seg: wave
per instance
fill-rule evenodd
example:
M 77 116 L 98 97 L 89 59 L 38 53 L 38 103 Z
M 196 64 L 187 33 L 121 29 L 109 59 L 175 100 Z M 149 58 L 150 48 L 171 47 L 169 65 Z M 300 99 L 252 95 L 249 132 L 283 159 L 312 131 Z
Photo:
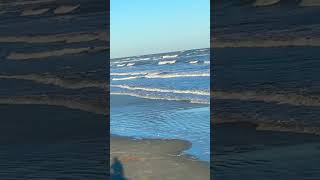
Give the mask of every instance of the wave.
M 121 76 L 131 76 L 140 75 L 144 75 L 148 73 L 149 72 L 113 72 L 115 73 L 110 73 L 110 75 Z
M 210 61 L 204 61 L 204 64 L 210 64 Z
M 210 73 L 206 73 L 200 72 L 199 73 L 195 72 L 188 72 L 184 73 L 149 73 L 144 76 L 146 78 L 170 78 L 187 77 L 210 77 Z
M 320 6 L 320 1 L 318 0 L 301 0 L 300 5 L 301 6 Z
M 138 59 L 138 61 L 146 61 L 152 59 L 150 58 L 142 58 Z
M 210 104 L 209 102 L 200 100 L 194 100 L 178 98 L 164 97 L 157 96 L 145 95 L 138 94 L 132 93 L 115 92 L 112 92 L 109 94 L 114 95 L 123 95 L 136 97 L 140 98 L 156 100 L 163 100 L 174 101 L 178 101 L 187 102 L 195 104 Z
M 126 66 L 126 64 L 118 64 L 115 66 L 120 67 Z
M 61 42 L 68 43 L 85 42 L 97 40 L 102 41 L 108 41 L 108 37 L 107 32 L 103 31 L 99 31 L 95 32 L 87 32 L 67 33 L 48 35 L 44 35 L 24 36 L 6 36 L 0 37 L 0 43 L 52 43 Z
M 173 61 L 159 61 L 158 64 L 159 65 L 171 64 L 175 64 L 176 62 L 176 60 L 171 60 Z
M 40 15 L 45 13 L 49 11 L 51 9 L 47 8 L 43 8 L 45 9 L 40 9 L 32 10 L 34 9 L 24 10 L 21 14 L 21 16 L 27 16 Z
M 134 63 L 129 63 L 125 65 L 129 67 L 130 66 L 134 66 L 136 64 Z
M 150 79 L 161 78 L 172 78 L 189 77 L 210 77 L 210 73 L 208 72 L 186 72 L 174 73 L 156 72 L 131 72 L 127 73 L 123 72 L 118 72 L 120 73 L 110 73 L 110 75 L 117 76 L 133 76 L 136 78 L 146 78 Z M 129 77 L 124 77 L 127 78 Z
M 276 4 L 280 2 L 280 0 L 255 0 L 255 3 L 254 1 L 253 6 L 268 6 Z
M 113 81 L 117 81 L 130 80 L 139 78 L 140 77 L 134 76 L 130 77 L 118 78 L 112 78 Z
M 148 61 L 152 59 L 150 58 L 143 58 L 139 59 L 125 58 L 127 59 L 123 59 L 118 61 L 111 61 L 111 64 L 119 64 L 120 63 L 121 64 L 126 63 L 130 63 L 144 61 Z
M 27 5 L 39 4 L 44 3 L 54 2 L 57 0 L 34 0 L 30 1 L 15 1 L 0 3 L 0 6 L 12 6 Z
M 202 95 L 209 96 L 210 94 L 210 92 L 199 90 L 185 90 L 167 89 L 153 88 L 139 87 L 135 86 L 119 85 L 111 85 L 111 87 L 122 88 L 120 89 L 135 90 L 140 90 L 150 92 L 156 92 L 167 93 L 184 94 Z
M 89 80 L 71 79 L 64 79 L 50 75 L 27 74 L 26 74 L 24 75 L 10 75 L 12 76 L 6 75 L 0 75 L 0 79 L 11 79 L 24 80 L 28 80 L 43 84 L 49 84 L 57 86 L 68 89 L 72 89 L 91 88 L 96 88 L 107 89 L 107 84 L 100 81 Z
M 65 97 L 51 97 L 43 95 L 44 96 L 33 96 L 13 97 L 0 97 L 0 104 L 13 105 L 43 105 L 58 106 L 65 107 L 67 108 L 80 110 L 97 114 L 102 115 L 107 115 L 106 105 L 92 102 L 80 100 L 75 100 L 69 99 Z
M 80 4 L 76 5 L 63 5 L 59 7 L 54 10 L 54 14 L 66 14 L 71 12 L 79 8 L 80 6 Z
M 259 47 L 263 48 L 272 47 L 280 47 L 301 46 L 320 46 L 320 37 L 290 37 L 265 37 L 267 38 L 247 39 L 231 39 L 227 40 L 215 39 L 212 40 L 211 44 L 213 48 L 237 48 L 248 47 L 246 48 L 255 47 Z
M 92 53 L 106 50 L 109 48 L 105 46 L 101 46 L 99 47 L 91 47 L 73 48 L 67 48 L 56 50 L 39 52 L 23 53 L 14 52 L 10 53 L 7 57 L 7 59 L 12 60 L 20 60 L 39 59 L 53 57 L 68 55 L 71 55 L 85 53 Z
M 221 118 L 216 116 L 212 118 L 212 124 L 218 125 L 221 124 L 250 124 L 254 126 L 257 131 L 266 131 L 283 132 L 300 133 L 305 134 L 320 135 L 320 126 L 317 124 L 309 124 L 302 122 L 292 121 L 272 120 L 265 121 L 263 120 L 256 120 L 258 119 L 252 120 L 247 120 L 237 119 L 233 117 L 231 118 Z
M 197 64 L 199 62 L 196 60 L 192 60 L 187 63 L 191 64 Z
M 253 91 L 233 92 L 217 91 L 213 91 L 212 94 L 213 99 L 233 100 L 252 101 L 260 101 L 268 103 L 287 104 L 287 105 L 298 106 L 320 107 L 320 96 L 309 96 L 292 93 L 287 93 L 265 92 Z
M 161 57 L 163 58 L 161 59 L 168 59 L 177 58 L 179 56 L 177 55 L 166 55 Z

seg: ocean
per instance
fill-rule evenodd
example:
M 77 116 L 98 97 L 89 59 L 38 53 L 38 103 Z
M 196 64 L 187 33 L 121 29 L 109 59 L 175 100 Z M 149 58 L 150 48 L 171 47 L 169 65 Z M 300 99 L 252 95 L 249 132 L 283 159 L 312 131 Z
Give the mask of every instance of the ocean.
M 108 126 L 106 122 L 107 106 L 106 88 L 109 50 L 108 29 L 109 25 L 108 18 L 108 1 L 94 0 L 13 0 L 0 2 L 0 111 L 1 116 L 0 125 L 0 179 L 71 179 L 105 179 L 107 174 L 109 154 L 106 153 L 108 149 Z
M 213 161 L 211 161 L 213 178 L 226 180 L 231 179 L 270 179 L 274 180 L 283 179 L 319 179 L 320 175 L 319 161 L 320 129 L 320 108 L 319 94 L 320 86 L 319 19 L 313 18 L 319 14 L 320 7 L 318 1 L 308 0 L 291 1 L 283 0 L 258 0 L 252 1 L 222 0 L 213 4 L 211 15 L 211 22 L 213 62 L 212 71 L 214 75 L 212 113 L 212 151 Z
M 111 59 L 110 65 L 111 69 L 110 84 L 110 107 L 111 115 L 110 129 L 112 134 L 137 138 L 176 139 L 186 140 L 192 143 L 192 147 L 184 153 L 206 161 L 210 161 L 210 112 L 209 108 L 210 104 L 210 74 L 209 49 L 196 49 L 183 51 L 130 57 Z

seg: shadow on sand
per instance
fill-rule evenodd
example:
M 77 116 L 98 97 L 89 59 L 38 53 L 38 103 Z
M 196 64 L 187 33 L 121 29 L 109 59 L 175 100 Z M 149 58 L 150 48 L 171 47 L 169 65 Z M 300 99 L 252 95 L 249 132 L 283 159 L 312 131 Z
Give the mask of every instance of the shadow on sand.
M 116 157 L 114 157 L 113 160 L 112 164 L 110 168 L 110 180 L 129 180 L 129 179 L 125 177 L 124 172 L 123 165 L 120 160 Z

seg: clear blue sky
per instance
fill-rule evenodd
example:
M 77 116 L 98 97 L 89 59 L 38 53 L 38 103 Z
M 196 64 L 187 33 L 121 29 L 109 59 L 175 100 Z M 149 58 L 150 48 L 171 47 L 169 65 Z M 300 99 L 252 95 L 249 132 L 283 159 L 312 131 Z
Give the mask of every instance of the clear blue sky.
M 110 15 L 110 38 L 111 58 L 123 57 L 148 54 L 183 50 L 201 48 L 208 48 L 210 45 L 210 0 L 111 0 Z

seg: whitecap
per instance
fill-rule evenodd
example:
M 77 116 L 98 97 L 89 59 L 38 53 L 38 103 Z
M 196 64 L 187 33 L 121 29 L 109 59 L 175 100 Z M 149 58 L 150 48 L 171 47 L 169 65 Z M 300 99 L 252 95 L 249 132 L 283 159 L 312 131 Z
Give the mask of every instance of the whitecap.
M 173 61 L 159 61 L 158 64 L 159 65 L 171 64 L 175 64 L 176 62 L 176 60 L 171 60 Z

